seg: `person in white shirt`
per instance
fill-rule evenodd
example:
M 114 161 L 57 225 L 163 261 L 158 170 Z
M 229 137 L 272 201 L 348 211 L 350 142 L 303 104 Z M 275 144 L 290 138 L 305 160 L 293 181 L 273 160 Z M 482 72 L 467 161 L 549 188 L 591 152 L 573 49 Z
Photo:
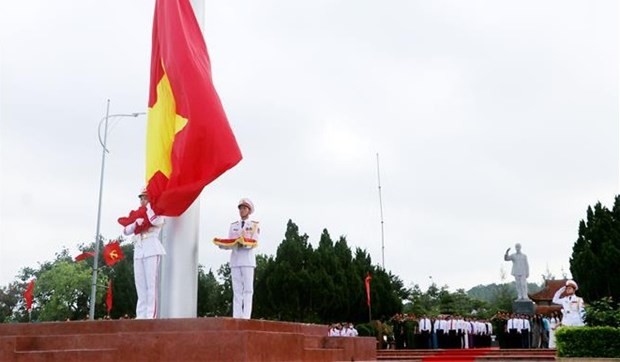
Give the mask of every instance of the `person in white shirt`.
M 442 317 L 443 316 L 438 316 L 434 324 L 434 329 L 436 334 L 437 344 L 437 348 L 447 348 L 448 321 L 448 316 Z
M 518 317 L 518 315 L 512 314 L 510 319 L 508 319 L 506 326 L 506 330 L 508 333 L 508 348 L 520 348 L 521 344 L 521 337 L 522 321 Z
M 348 323 L 346 335 L 350 337 L 354 337 L 358 336 L 358 332 L 355 327 L 354 327 L 352 323 Z
M 158 306 L 159 272 L 161 259 L 166 253 L 159 237 L 160 232 L 166 218 L 155 214 L 150 205 L 146 189 L 143 189 L 139 196 L 141 207 L 145 207 L 147 220 L 143 218 L 137 218 L 133 223 L 126 226 L 122 232 L 126 235 L 135 234 L 133 238 L 134 248 L 134 280 L 138 298 L 136 306 L 136 319 L 157 319 Z M 136 233 L 136 228 L 143 225 L 146 221 L 150 222 L 150 227 L 144 231 Z
M 424 314 L 418 321 L 418 329 L 420 333 L 420 348 L 425 349 L 431 349 L 431 340 L 432 324 L 430 319 Z
M 549 348 L 552 349 L 556 348 L 555 339 L 555 332 L 558 327 L 559 327 L 560 323 L 560 321 L 558 317 L 556 312 L 555 311 L 549 319 Z
M 585 311 L 583 299 L 575 295 L 576 290 L 578 290 L 578 286 L 576 282 L 572 280 L 568 280 L 564 286 L 557 290 L 552 300 L 553 303 L 562 305 L 562 313 L 563 315 L 561 323 L 564 326 L 584 326 L 584 319 Z M 560 296 L 565 293 L 564 297 Z
M 493 331 L 493 327 L 491 322 L 487 321 L 485 322 L 483 326 L 484 330 L 483 329 L 484 341 L 485 341 L 484 346 L 487 347 L 491 347 Z
M 230 265 L 233 293 L 233 318 L 251 319 L 253 294 L 254 272 L 256 265 L 254 250 L 251 246 L 238 245 L 231 249 Z M 253 221 L 249 220 L 249 215 L 255 211 L 254 205 L 251 200 L 244 198 L 239 201 L 238 206 L 240 220 L 233 222 L 230 227 L 229 234 L 229 239 L 236 239 L 242 236 L 258 242 L 260 230 L 258 221 Z
M 527 315 L 521 315 L 522 326 L 521 329 L 521 348 L 530 348 L 530 338 L 531 328 L 529 318 Z
M 341 334 L 341 332 L 339 324 L 333 324 L 330 329 L 328 335 L 329 336 L 333 337 L 336 336 L 340 336 Z

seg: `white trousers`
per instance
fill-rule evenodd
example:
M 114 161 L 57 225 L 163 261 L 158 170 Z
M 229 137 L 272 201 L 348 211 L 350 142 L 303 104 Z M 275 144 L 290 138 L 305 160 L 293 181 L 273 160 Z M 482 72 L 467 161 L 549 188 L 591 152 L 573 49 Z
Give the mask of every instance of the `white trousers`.
M 245 266 L 243 267 L 231 267 L 231 271 L 233 295 L 233 318 L 237 318 L 250 319 L 252 310 L 253 289 L 254 267 Z
M 161 256 L 159 255 L 149 257 L 134 259 L 134 279 L 138 298 L 136 308 L 136 319 L 155 319 L 157 315 L 159 279 L 159 272 Z

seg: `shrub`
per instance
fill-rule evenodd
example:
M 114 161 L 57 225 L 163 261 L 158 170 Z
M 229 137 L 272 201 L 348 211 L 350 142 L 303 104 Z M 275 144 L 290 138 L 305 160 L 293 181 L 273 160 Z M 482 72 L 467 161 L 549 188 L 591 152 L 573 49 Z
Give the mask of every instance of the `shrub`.
M 376 332 L 374 328 L 368 323 L 364 323 L 366 324 L 360 324 L 356 326 L 357 331 L 359 336 L 376 336 Z
M 606 297 L 596 301 L 592 302 L 590 306 L 586 306 L 586 312 L 585 321 L 588 326 L 601 326 L 620 327 L 620 308 L 616 307 L 611 297 Z
M 610 358 L 616 358 L 620 357 L 620 328 L 615 328 L 607 327 L 563 327 L 558 329 L 555 334 L 557 347 L 557 355 L 560 357 L 587 357 Z

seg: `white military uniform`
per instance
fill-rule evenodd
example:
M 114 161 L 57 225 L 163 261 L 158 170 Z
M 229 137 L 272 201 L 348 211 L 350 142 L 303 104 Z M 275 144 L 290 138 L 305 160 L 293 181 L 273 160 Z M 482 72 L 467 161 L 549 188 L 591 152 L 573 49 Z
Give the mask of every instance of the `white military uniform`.
M 160 232 L 165 220 L 164 216 L 155 215 L 149 204 L 147 204 L 147 216 L 152 226 L 146 231 L 133 236 L 134 248 L 134 278 L 138 299 L 136 307 L 136 319 L 153 319 L 157 317 L 158 310 L 159 278 L 159 273 L 161 258 L 166 253 L 162 244 L 159 238 Z M 125 227 L 124 232 L 125 235 L 130 235 L 134 233 L 137 223 L 137 221 Z
M 553 303 L 562 305 L 562 312 L 563 314 L 561 324 L 565 326 L 584 326 L 583 317 L 585 313 L 584 304 L 583 299 L 579 297 L 574 294 L 569 296 L 561 297 L 559 296 L 566 290 L 566 286 L 559 289 L 555 294 L 553 298 Z M 567 281 L 567 285 L 569 284 Z
M 250 319 L 252 310 L 253 287 L 254 277 L 254 270 L 256 266 L 255 253 L 252 247 L 245 247 L 238 244 L 232 249 L 230 263 L 233 293 L 233 318 L 237 318 Z M 240 237 L 249 238 L 258 241 L 260 231 L 258 221 L 240 220 L 232 223 L 230 227 L 229 234 L 229 239 L 236 239 Z

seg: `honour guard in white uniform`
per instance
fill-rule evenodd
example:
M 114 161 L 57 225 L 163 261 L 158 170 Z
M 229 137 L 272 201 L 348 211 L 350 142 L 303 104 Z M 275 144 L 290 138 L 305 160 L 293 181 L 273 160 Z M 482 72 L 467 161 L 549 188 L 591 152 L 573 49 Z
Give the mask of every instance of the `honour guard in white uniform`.
M 159 281 L 159 272 L 161 259 L 166 253 L 162 244 L 159 238 L 160 232 L 165 220 L 165 216 L 160 216 L 155 214 L 150 205 L 145 188 L 139 195 L 141 207 L 146 207 L 146 216 L 151 225 L 149 228 L 133 236 L 134 248 L 134 279 L 138 298 L 136 308 L 136 319 L 153 319 L 157 318 L 157 314 Z M 127 225 L 124 229 L 124 234 L 129 235 L 134 234 L 134 230 L 147 221 L 142 218 L 138 218 L 131 224 Z
M 578 290 L 578 286 L 576 282 L 572 280 L 568 280 L 563 288 L 562 286 L 555 294 L 552 300 L 553 303 L 562 305 L 562 318 L 561 325 L 566 326 L 584 326 L 583 318 L 585 314 L 584 304 L 583 299 L 575 295 L 575 291 Z M 565 292 L 566 296 L 560 297 Z
M 232 281 L 233 295 L 233 318 L 251 319 L 253 293 L 254 271 L 256 264 L 255 256 L 253 246 L 237 244 L 231 251 L 230 265 Z M 230 227 L 229 234 L 229 239 L 236 239 L 240 237 L 252 239 L 257 243 L 260 231 L 258 221 L 253 221 L 249 220 L 249 215 L 253 213 L 255 209 L 253 204 L 248 198 L 244 198 L 239 201 L 238 206 L 240 220 L 233 222 Z

